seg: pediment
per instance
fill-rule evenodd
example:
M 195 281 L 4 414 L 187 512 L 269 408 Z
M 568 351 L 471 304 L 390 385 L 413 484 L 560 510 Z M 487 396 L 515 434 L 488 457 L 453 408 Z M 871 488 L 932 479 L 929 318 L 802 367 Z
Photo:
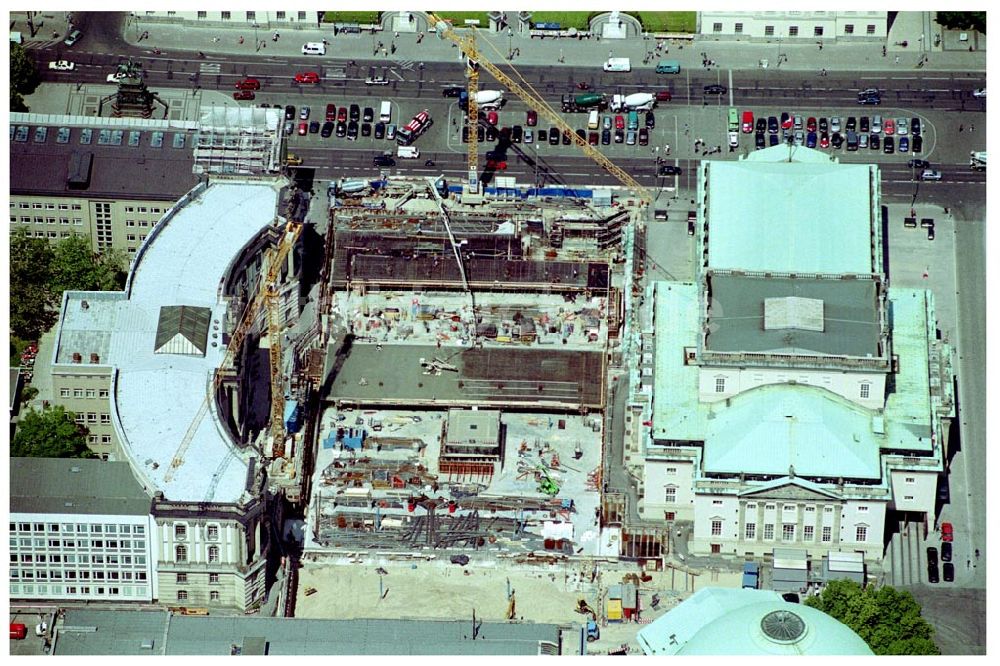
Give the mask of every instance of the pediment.
M 842 499 L 839 493 L 832 491 L 827 491 L 806 487 L 794 481 L 787 482 L 762 488 L 752 488 L 740 493 L 740 498 L 751 499 L 762 499 L 808 501 L 815 501 L 838 500 Z

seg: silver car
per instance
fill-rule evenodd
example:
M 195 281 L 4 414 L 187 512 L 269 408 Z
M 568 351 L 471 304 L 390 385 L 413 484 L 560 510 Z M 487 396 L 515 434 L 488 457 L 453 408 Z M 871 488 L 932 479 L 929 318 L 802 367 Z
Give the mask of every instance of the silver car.
M 835 116 L 830 118 L 830 130 L 831 134 L 841 132 L 841 118 Z
M 908 119 L 904 117 L 896 118 L 896 135 L 902 136 L 908 134 Z

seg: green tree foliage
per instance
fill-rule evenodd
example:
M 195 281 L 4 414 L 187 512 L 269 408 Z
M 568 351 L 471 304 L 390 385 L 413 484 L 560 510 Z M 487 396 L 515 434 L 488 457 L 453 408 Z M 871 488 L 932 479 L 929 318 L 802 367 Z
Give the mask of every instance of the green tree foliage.
M 921 616 L 921 608 L 909 592 L 886 586 L 878 588 L 871 586 L 864 588 L 854 581 L 841 580 L 830 582 L 819 596 L 807 598 L 805 603 L 826 613 L 848 626 L 862 638 L 876 655 L 938 655 L 940 651 L 932 640 L 933 628 Z
M 936 21 L 945 28 L 963 30 L 974 30 L 986 34 L 986 11 L 974 12 L 950 12 L 936 12 Z
M 28 237 L 23 228 L 10 236 L 10 328 L 12 335 L 28 340 L 36 339 L 56 322 L 55 304 L 56 300 L 49 287 L 51 279 L 51 265 L 54 255 L 54 251 L 47 241 Z
M 10 111 L 27 111 L 22 95 L 31 94 L 37 87 L 40 81 L 40 77 L 33 61 L 28 55 L 22 45 L 10 42 Z
M 81 235 L 74 235 L 61 241 L 55 246 L 53 260 L 51 266 L 51 277 L 50 286 L 53 292 L 59 294 L 66 290 L 97 290 L 102 291 L 120 289 L 124 286 L 123 255 L 115 250 L 100 256 L 92 252 L 88 239 Z
M 80 458 L 89 458 L 94 456 L 87 446 L 88 428 L 75 423 L 73 413 L 66 411 L 62 406 L 46 407 L 43 411 L 31 410 L 22 416 L 10 448 L 10 456 L 15 457 Z

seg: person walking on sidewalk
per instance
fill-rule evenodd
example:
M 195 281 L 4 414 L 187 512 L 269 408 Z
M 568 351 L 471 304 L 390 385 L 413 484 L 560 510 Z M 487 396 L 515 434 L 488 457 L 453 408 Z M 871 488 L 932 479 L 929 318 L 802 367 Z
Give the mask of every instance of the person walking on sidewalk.
M 244 38 L 241 34 L 238 39 L 238 43 L 241 45 L 244 44 Z

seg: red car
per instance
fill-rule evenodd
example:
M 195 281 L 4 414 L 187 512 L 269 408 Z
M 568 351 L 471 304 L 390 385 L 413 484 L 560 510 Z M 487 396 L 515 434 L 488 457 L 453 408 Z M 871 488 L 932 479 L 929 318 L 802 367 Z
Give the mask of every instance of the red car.
M 829 136 L 827 132 L 822 132 L 820 136 L 819 146 L 822 148 L 828 148 L 830 144 Z
M 943 542 L 953 542 L 953 528 L 952 524 L 948 522 L 941 523 L 941 537 Z
M 294 79 L 296 83 L 303 84 L 316 84 L 320 83 L 320 77 L 318 73 L 314 72 L 301 72 L 296 74 Z
M 508 167 L 506 161 L 488 160 L 486 162 L 486 168 L 490 169 L 499 170 L 504 170 Z
M 308 122 L 303 121 L 298 124 L 298 135 L 306 135 L 308 131 Z
M 233 93 L 233 98 L 236 100 L 251 100 L 255 99 L 255 93 L 250 90 L 240 90 Z
M 526 124 L 533 127 L 537 125 L 537 112 L 534 110 L 528 110 L 527 113 Z
M 495 111 L 491 110 L 487 112 L 486 118 L 487 122 L 492 126 L 496 126 L 498 122 L 498 115 Z
M 348 115 L 348 111 L 347 107 L 340 107 L 337 113 L 337 122 L 346 122 Z
M 658 91 L 655 96 L 657 101 L 670 101 L 672 98 L 670 91 Z
M 624 117 L 621 115 L 615 115 L 615 125 L 616 129 L 625 129 L 625 124 Z
M 806 124 L 806 132 L 815 132 L 817 129 L 817 122 L 815 117 L 808 117 Z
M 335 121 L 337 114 L 337 107 L 332 103 L 326 105 L 325 114 L 325 121 Z
M 246 78 L 246 79 L 236 82 L 235 87 L 238 90 L 251 90 L 253 91 L 260 90 L 261 86 L 259 80 L 252 78 Z

